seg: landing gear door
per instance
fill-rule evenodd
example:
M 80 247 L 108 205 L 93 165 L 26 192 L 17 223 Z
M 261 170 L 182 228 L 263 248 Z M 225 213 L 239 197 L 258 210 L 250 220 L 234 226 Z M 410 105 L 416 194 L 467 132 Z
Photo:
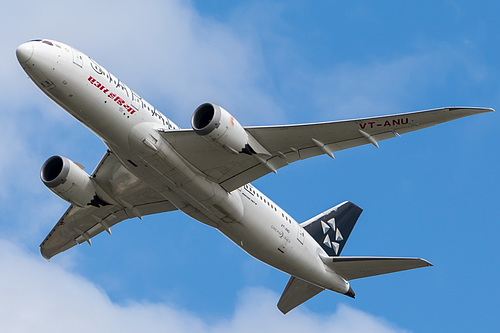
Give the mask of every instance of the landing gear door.
M 73 52 L 73 63 L 81 68 L 83 67 L 83 54 L 79 51 L 73 48 L 72 50 Z

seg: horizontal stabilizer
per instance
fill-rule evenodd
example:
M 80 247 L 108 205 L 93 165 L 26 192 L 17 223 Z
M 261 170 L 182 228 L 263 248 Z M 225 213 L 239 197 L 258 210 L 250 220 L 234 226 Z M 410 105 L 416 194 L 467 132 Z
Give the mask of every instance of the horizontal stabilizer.
M 314 285 L 292 276 L 289 281 L 277 305 L 279 310 L 284 314 L 285 314 L 299 305 L 303 303 L 319 293 L 325 289 L 321 288 Z
M 355 279 L 373 276 L 401 271 L 423 267 L 431 266 L 433 265 L 424 259 L 416 258 L 377 257 L 322 257 L 321 258 L 326 265 L 348 281 Z

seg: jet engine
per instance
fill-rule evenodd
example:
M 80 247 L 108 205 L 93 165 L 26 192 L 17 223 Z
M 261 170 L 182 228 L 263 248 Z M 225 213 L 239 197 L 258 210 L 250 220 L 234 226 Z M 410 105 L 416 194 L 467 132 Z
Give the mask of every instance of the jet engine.
M 208 141 L 216 144 L 226 149 L 235 154 L 240 153 L 254 154 L 255 152 L 249 144 L 249 135 L 236 119 L 228 112 L 220 106 L 210 103 L 206 103 L 201 105 L 195 110 L 191 119 L 191 124 L 194 131 L 199 135 L 203 137 Z
M 52 156 L 43 165 L 41 171 L 41 180 L 50 190 L 66 201 L 77 206 L 82 207 L 90 205 L 97 207 L 106 205 L 108 204 L 98 197 L 95 185 L 88 174 L 84 171 L 82 167 L 65 157 L 61 156 Z

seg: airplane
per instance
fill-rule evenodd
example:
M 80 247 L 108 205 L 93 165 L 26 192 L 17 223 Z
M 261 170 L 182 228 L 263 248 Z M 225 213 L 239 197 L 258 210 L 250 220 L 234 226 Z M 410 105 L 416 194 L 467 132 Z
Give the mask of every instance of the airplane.
M 91 238 L 104 231 L 111 235 L 111 227 L 127 219 L 178 210 L 207 225 L 215 228 L 253 257 L 291 276 L 276 307 L 284 314 L 326 289 L 354 298 L 355 294 L 349 282 L 356 279 L 433 265 L 421 258 L 365 257 L 340 256 L 362 209 L 347 200 L 301 223 L 297 221 L 250 183 L 293 162 L 324 154 L 334 159 L 334 152 L 366 144 L 379 148 L 379 141 L 463 117 L 495 111 L 489 108 L 449 107 L 416 112 L 349 120 L 281 126 L 243 126 L 225 109 L 213 103 L 205 103 L 196 108 L 191 118 L 191 129 L 182 129 L 98 63 L 78 50 L 63 43 L 46 39 L 37 39 L 21 44 L 16 50 L 17 59 L 31 80 L 51 99 L 99 137 L 107 147 L 107 151 L 91 175 L 86 174 L 83 166 L 63 156 L 52 156 L 43 165 L 40 172 L 41 180 L 50 190 L 71 205 L 40 245 L 41 254 L 46 260 L 83 242 L 91 243 Z

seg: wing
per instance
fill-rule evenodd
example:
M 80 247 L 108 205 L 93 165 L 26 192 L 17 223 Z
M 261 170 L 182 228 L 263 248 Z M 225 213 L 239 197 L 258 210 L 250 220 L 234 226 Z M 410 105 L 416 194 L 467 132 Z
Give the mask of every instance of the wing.
M 324 263 L 338 274 L 348 281 L 355 279 L 385 274 L 417 268 L 432 266 L 428 261 L 418 258 L 404 258 L 382 257 L 321 257 Z
M 370 118 L 310 124 L 258 127 L 246 127 L 245 130 L 272 155 L 262 155 L 232 154 L 227 151 L 209 143 L 192 130 L 168 131 L 160 134 L 194 167 L 202 172 L 210 179 L 218 183 L 228 191 L 233 190 L 293 162 L 322 154 L 327 154 L 333 158 L 333 152 L 366 144 L 372 144 L 378 147 L 378 141 L 383 140 L 452 120 L 472 115 L 494 111 L 486 108 L 443 108 L 431 110 Z
M 83 208 L 71 205 L 65 213 L 47 236 L 40 246 L 42 256 L 48 260 L 55 255 L 86 241 L 91 245 L 91 238 L 105 230 L 111 234 L 110 227 L 128 218 L 139 217 L 146 215 L 176 210 L 174 206 L 128 171 L 112 153 L 108 151 L 92 175 L 97 184 L 107 193 L 120 204 L 116 205 L 109 205 L 97 207 L 89 206 Z

